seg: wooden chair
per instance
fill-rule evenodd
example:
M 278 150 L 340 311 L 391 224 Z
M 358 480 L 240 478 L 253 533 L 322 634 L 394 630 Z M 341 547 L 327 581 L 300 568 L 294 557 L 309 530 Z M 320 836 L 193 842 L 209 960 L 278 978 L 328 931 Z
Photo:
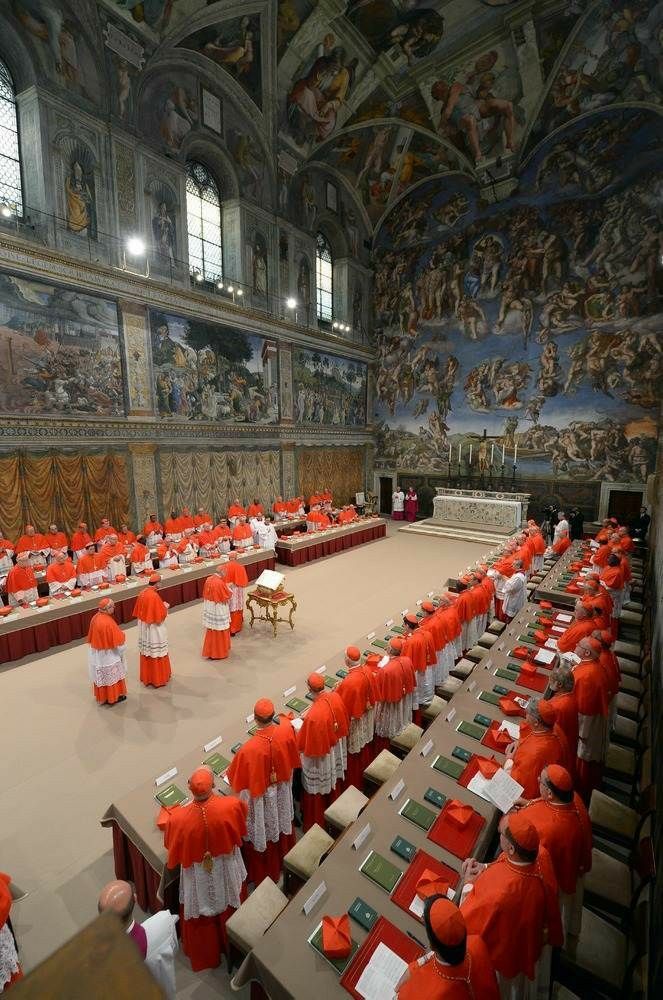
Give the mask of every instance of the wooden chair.
M 655 877 L 656 868 L 652 837 L 648 834 L 640 840 L 632 857 L 624 862 L 597 848 L 592 849 L 592 869 L 584 877 L 584 906 L 626 931 L 632 923 L 633 915 L 645 889 L 649 886 Z M 651 825 L 647 819 L 646 827 Z

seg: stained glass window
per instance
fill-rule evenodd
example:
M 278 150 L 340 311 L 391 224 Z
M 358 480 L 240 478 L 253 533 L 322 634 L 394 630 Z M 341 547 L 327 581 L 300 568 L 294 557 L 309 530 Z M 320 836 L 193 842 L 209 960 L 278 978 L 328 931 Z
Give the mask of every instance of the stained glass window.
M 23 205 L 18 127 L 14 84 L 8 69 L 4 63 L 0 60 L 0 202 L 8 207 L 19 217 L 23 216 Z

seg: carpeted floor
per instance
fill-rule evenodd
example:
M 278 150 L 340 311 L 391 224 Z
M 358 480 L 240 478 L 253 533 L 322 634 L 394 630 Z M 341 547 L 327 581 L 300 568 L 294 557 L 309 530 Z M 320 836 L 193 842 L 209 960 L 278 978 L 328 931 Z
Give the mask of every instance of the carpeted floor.
M 0 867 L 31 895 L 15 906 L 12 915 L 25 969 L 31 969 L 95 916 L 98 891 L 113 875 L 110 833 L 97 822 L 110 801 L 169 766 L 172 760 L 223 731 L 225 721 L 249 714 L 258 696 L 276 697 L 285 687 L 386 617 L 390 617 L 481 556 L 487 545 L 406 535 L 390 524 L 387 538 L 296 569 L 286 569 L 286 583 L 298 599 L 295 632 L 283 631 L 274 641 L 264 625 L 245 630 L 233 643 L 231 658 L 216 666 L 200 658 L 202 635 L 200 602 L 172 610 L 168 622 L 173 681 L 163 690 L 144 689 L 139 685 L 136 627 L 126 627 L 130 668 L 128 701 L 111 709 L 95 705 L 87 675 L 86 645 L 76 643 L 25 662 L 0 667 L 0 704 L 2 708 L 2 749 L 0 755 L 0 786 L 4 788 L 0 828 Z M 183 960 L 178 966 L 178 997 L 201 999 L 231 995 L 226 973 L 221 970 L 193 976 Z

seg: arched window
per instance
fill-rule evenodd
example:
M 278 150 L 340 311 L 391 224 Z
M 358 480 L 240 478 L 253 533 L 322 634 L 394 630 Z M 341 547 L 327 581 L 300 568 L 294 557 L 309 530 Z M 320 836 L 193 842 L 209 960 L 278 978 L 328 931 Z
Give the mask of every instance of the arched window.
M 316 292 L 317 316 L 320 321 L 332 322 L 333 272 L 333 261 L 331 247 L 327 239 L 322 233 L 318 232 L 316 238 Z
M 216 182 L 206 167 L 198 162 L 190 162 L 187 167 L 187 220 L 189 267 L 191 273 L 200 273 L 207 281 L 219 281 L 223 275 L 221 207 L 219 190 Z
M 20 156 L 15 91 L 11 75 L 6 65 L 0 60 L 0 202 L 6 205 L 20 218 L 23 214 L 23 209 Z

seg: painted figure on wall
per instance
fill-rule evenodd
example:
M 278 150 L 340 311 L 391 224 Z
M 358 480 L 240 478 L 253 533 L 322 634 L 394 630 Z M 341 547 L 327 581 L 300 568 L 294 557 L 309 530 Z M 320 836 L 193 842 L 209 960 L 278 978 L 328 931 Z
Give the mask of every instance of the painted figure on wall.
M 316 226 L 317 216 L 318 212 L 316 191 L 311 178 L 307 173 L 302 178 L 300 191 L 303 219 L 304 226 L 309 232 L 313 232 Z
M 150 312 L 155 393 L 160 416 L 176 420 L 271 424 L 278 421 L 278 368 L 275 351 L 266 347 L 270 342 L 235 328 L 169 314 Z
M 158 204 L 156 211 L 152 218 L 152 226 L 156 252 L 173 262 L 176 255 L 176 235 L 175 222 L 166 202 L 162 200 Z
M 297 280 L 297 292 L 298 302 L 302 310 L 304 316 L 308 320 L 311 302 L 311 272 L 308 260 L 304 255 L 300 258 Z
M 486 422 L 488 449 L 507 447 L 506 465 L 516 457 L 521 475 L 593 480 L 638 478 L 643 467 L 654 468 L 657 386 L 663 376 L 663 343 L 657 333 L 662 312 L 661 260 L 663 232 L 654 208 L 663 189 L 660 154 L 663 143 L 663 119 L 647 109 L 605 109 L 574 123 L 542 145 L 524 170 L 516 193 L 497 207 L 481 202 L 471 184 L 459 176 L 429 182 L 398 203 L 379 233 L 374 282 L 378 359 L 376 389 L 380 444 L 386 460 L 400 469 L 445 469 L 450 447 L 478 445 Z M 541 180 L 568 150 L 586 159 L 591 170 L 566 171 L 563 185 Z M 417 222 L 414 239 L 402 242 L 413 217 Z M 453 220 L 445 216 L 448 205 L 463 204 Z
M 358 279 L 355 284 L 352 300 L 352 322 L 354 337 L 358 340 L 363 340 L 365 333 L 363 301 L 363 292 L 361 283 Z
M 0 272 L 0 412 L 8 413 L 78 415 L 114 417 L 125 414 L 120 336 L 116 303 L 94 296 Z
M 257 233 L 254 239 L 252 251 L 252 286 L 254 295 L 266 299 L 268 295 L 268 272 L 267 251 L 265 241 L 261 234 Z
M 94 180 L 91 172 L 86 175 L 82 166 L 78 159 L 74 159 L 65 180 L 65 191 L 67 218 L 67 227 L 70 232 L 91 238 L 96 238 L 96 219 L 94 197 Z
M 237 168 L 243 196 L 247 196 L 257 200 L 264 198 L 265 193 L 262 189 L 266 169 L 264 156 L 261 148 L 257 141 L 246 131 L 229 130 L 228 137 L 228 142 L 234 162 Z
M 230 74 L 260 108 L 262 103 L 260 36 L 260 15 L 246 15 L 202 28 L 179 43 L 180 47 L 193 50 L 207 57 Z
M 50 71 L 58 83 L 70 90 L 92 100 L 99 98 L 99 88 L 94 61 L 83 36 L 80 25 L 65 13 L 54 0 L 13 0 L 13 10 L 22 27 L 41 44 L 43 53 L 47 56 Z
M 357 59 L 348 59 L 345 49 L 336 44 L 335 36 L 330 33 L 322 40 L 310 65 L 299 78 L 295 79 L 287 96 L 287 111 L 288 129 L 293 138 L 300 144 L 311 141 L 320 142 L 329 137 L 336 127 L 339 111 L 346 100 L 352 86 L 358 63 Z
M 197 120 L 197 103 L 195 97 L 185 86 L 173 83 L 165 88 L 160 97 L 161 110 L 159 120 L 159 133 L 164 142 L 173 150 L 179 150 L 184 139 Z
M 367 368 L 365 364 L 333 355 L 327 355 L 317 351 L 297 350 L 294 354 L 294 367 L 293 378 L 296 422 L 348 426 L 360 426 L 366 424 L 366 402 Z

